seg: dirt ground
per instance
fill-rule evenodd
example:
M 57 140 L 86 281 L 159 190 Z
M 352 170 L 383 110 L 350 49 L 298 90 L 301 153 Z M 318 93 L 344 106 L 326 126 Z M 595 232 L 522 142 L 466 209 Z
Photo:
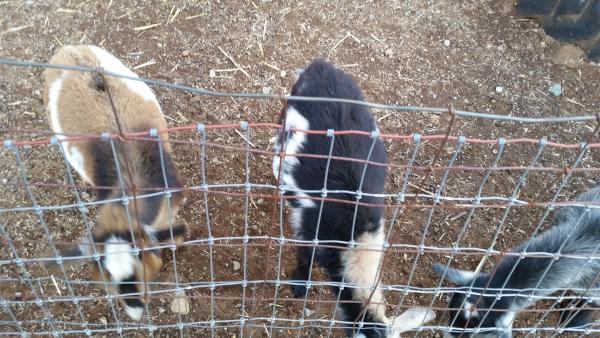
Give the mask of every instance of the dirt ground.
M 432 1 L 333 1 L 326 4 L 310 1 L 187 2 L 177 1 L 64 1 L 41 2 L 29 1 L 0 1 L 0 57 L 45 62 L 59 46 L 69 44 L 97 44 L 107 49 L 144 77 L 221 91 L 284 94 L 292 88 L 295 70 L 317 56 L 327 57 L 357 79 L 369 102 L 438 107 L 529 117 L 589 115 L 600 113 L 600 67 L 585 60 L 580 49 L 551 40 L 534 22 L 518 17 L 513 10 L 514 0 Z M 180 215 L 193 225 L 186 237 L 188 241 L 207 239 L 210 230 L 213 237 L 236 236 L 213 247 L 211 269 L 208 245 L 192 244 L 175 250 L 178 282 L 189 285 L 190 312 L 180 320 L 195 323 L 182 331 L 183 335 L 204 336 L 212 333 L 204 324 L 213 318 L 218 321 L 215 336 L 326 336 L 333 309 L 330 289 L 315 287 L 309 298 L 307 320 L 318 320 L 298 331 L 288 320 L 302 317 L 303 303 L 293 300 L 288 286 L 276 287 L 260 283 L 264 278 L 289 280 L 295 261 L 293 247 L 262 240 L 251 241 L 245 256 L 240 242 L 248 222 L 248 235 L 281 237 L 278 208 L 271 199 L 251 198 L 247 220 L 244 216 L 244 198 L 219 194 L 204 195 L 198 192 L 188 194 Z M 276 122 L 282 103 L 272 100 L 207 97 L 153 86 L 170 126 L 251 122 Z M 2 243 L 0 274 L 0 292 L 3 300 L 27 300 L 31 303 L 6 306 L 0 314 L 0 332 L 19 332 L 9 315 L 13 314 L 31 332 L 53 331 L 32 297 L 32 288 L 44 298 L 69 294 L 59 275 L 55 284 L 46 269 L 36 262 L 18 268 L 6 240 Z M 3 139 L 41 139 L 49 128 L 41 98 L 41 69 L 0 66 L 0 126 Z M 42 219 L 56 241 L 73 242 L 84 234 L 83 218 L 76 208 L 45 211 L 40 217 L 32 212 L 0 213 L 0 219 L 21 258 L 41 257 L 48 252 Z M 116 322 L 101 285 L 89 285 L 87 270 L 78 265 L 67 270 L 76 295 L 93 297 L 81 302 L 82 314 L 72 302 L 53 302 L 46 304 L 58 330 L 82 330 L 82 320 L 100 336 L 115 336 Z M 495 248 L 505 251 L 529 237 L 542 219 L 544 207 L 492 208 L 475 209 L 460 247 L 488 248 L 505 212 L 507 217 Z M 470 209 L 438 208 L 430 214 L 430 209 L 414 208 L 393 223 L 396 244 L 450 247 L 464 226 Z M 451 134 L 481 139 L 510 138 L 542 138 L 561 143 L 579 143 L 589 138 L 597 122 L 535 125 L 459 118 L 452 125 Z M 69 187 L 53 187 L 68 182 L 57 147 L 45 145 L 18 147 L 29 182 L 38 184 L 30 190 L 39 205 L 48 206 L 75 203 Z M 430 265 L 436 261 L 447 261 L 443 254 L 396 249 L 390 252 L 381 281 L 387 285 L 410 285 L 419 288 L 439 287 Z M 449 116 L 381 110 L 373 110 L 383 133 L 436 135 L 446 133 Z M 206 149 L 206 181 L 211 184 L 244 183 L 244 153 L 211 146 Z M 22 186 L 13 151 L 0 148 L 0 208 L 30 207 L 33 203 Z M 518 197 L 522 200 L 550 201 L 562 176 L 559 170 L 531 171 Z M 444 197 L 475 197 L 485 170 L 451 170 L 445 180 Z M 179 335 L 178 317 L 169 310 L 173 293 L 160 293 L 150 305 L 152 325 L 174 324 L 154 331 L 156 336 Z M 201 184 L 199 146 L 189 144 L 174 144 L 175 159 L 188 186 Z M 580 164 L 590 170 L 576 172 L 559 195 L 559 202 L 573 197 L 595 181 L 598 150 L 590 150 Z M 453 165 L 487 168 L 498 153 L 498 146 L 469 143 L 463 146 Z M 510 196 L 523 170 L 493 170 L 485 185 L 481 196 Z M 528 166 L 538 147 L 534 144 L 507 145 L 497 166 Z M 560 169 L 573 163 L 578 149 L 546 148 L 536 166 Z M 252 153 L 249 159 L 250 182 L 273 184 L 269 154 Z M 406 165 L 414 145 L 407 141 L 387 141 L 386 145 L 391 165 Z M 245 141 L 231 129 L 209 131 L 206 138 L 215 144 L 245 147 Z M 410 292 L 402 304 L 445 307 L 444 297 Z M 173 289 L 175 269 L 169 254 L 154 290 Z M 429 166 L 441 141 L 427 141 L 422 143 L 415 165 Z M 268 150 L 273 130 L 251 130 L 252 149 Z M 390 168 L 386 192 L 397 193 L 402 186 L 406 169 Z M 481 255 L 457 255 L 453 266 L 474 270 L 481 260 Z M 423 194 L 439 190 L 444 170 L 439 170 L 426 181 Z M 520 314 L 514 328 L 535 326 L 540 312 Z M 136 330 L 122 311 L 116 313 L 127 334 L 146 335 L 147 329 Z M 452 141 L 444 147 L 436 166 L 447 166 L 456 146 Z M 392 313 L 404 294 L 391 290 L 385 294 Z M 236 281 L 236 285 L 215 287 L 212 304 L 208 283 L 212 278 L 216 281 Z M 410 177 L 410 193 L 423 181 L 425 171 L 415 171 Z M 171 139 L 198 141 L 196 132 L 174 132 Z M 553 83 L 560 83 L 564 94 L 556 98 L 548 90 Z M 553 327 L 557 319 L 552 313 L 538 326 Z M 273 308 L 278 319 L 272 332 L 267 327 Z M 256 317 L 241 328 L 237 322 L 242 315 Z M 445 325 L 447 318 L 439 311 L 435 324 Z M 441 331 L 427 330 L 419 336 L 441 336 Z M 325 276 L 316 268 L 314 278 L 321 281 Z M 83 191 L 84 200 L 93 201 L 93 194 Z M 290 237 L 292 232 L 284 225 L 283 236 Z M 32 286 L 20 280 L 22 276 L 34 281 Z M 343 336 L 340 328 L 333 329 L 334 336 Z M 6 131 L 19 128 L 38 132 Z M 550 303 L 539 303 L 535 309 L 542 309 Z M 250 284 L 243 288 L 244 273 Z M 241 72 L 225 52 L 246 72 Z M 491 259 L 482 268 L 491 269 Z M 388 208 L 389 221 L 394 208 Z

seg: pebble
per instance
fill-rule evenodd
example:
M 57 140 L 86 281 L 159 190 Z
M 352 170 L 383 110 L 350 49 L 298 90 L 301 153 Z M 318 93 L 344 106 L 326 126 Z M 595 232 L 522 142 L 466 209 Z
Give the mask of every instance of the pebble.
M 171 306 L 170 308 L 172 312 L 178 314 L 182 314 L 184 315 L 189 313 L 190 307 L 189 301 L 185 295 L 185 291 L 180 291 L 182 292 L 177 293 L 172 301 Z
M 102 316 L 100 319 L 100 321 L 103 325 L 107 325 L 108 322 L 106 317 Z
M 272 90 L 272 88 L 268 86 L 266 86 L 262 88 L 262 93 L 266 95 L 271 94 Z
M 183 54 L 181 55 L 185 57 L 190 55 L 191 51 L 189 50 L 185 50 L 181 53 Z
M 283 70 L 280 72 L 280 75 L 283 79 L 287 74 L 287 72 Z
M 236 261 L 233 261 L 233 267 L 234 271 L 236 271 L 240 269 L 241 267 L 241 266 L 240 262 Z
M 166 310 L 164 308 L 160 307 L 158 311 L 160 315 L 161 314 L 164 313 Z
M 450 40 L 446 39 L 445 39 L 443 43 L 445 47 L 449 47 L 450 45 Z
M 390 58 L 393 57 L 393 51 L 390 47 L 389 49 L 385 50 L 384 54 Z
M 306 317 L 310 317 L 311 316 L 315 313 L 315 311 L 308 308 L 304 308 L 304 313 Z
M 504 88 L 500 86 L 496 86 L 495 91 L 497 94 L 501 94 L 503 92 Z
M 210 78 L 215 78 L 216 76 L 216 72 L 214 70 L 210 70 L 209 75 Z
M 561 95 L 562 93 L 562 88 L 560 84 L 559 83 L 555 83 L 550 86 L 549 91 L 551 94 L 557 97 Z

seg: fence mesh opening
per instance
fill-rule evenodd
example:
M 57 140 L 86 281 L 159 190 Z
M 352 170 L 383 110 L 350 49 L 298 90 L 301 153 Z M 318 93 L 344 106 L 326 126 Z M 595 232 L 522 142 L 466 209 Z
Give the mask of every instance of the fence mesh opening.
M 125 315 L 109 280 L 93 280 L 88 268 L 103 257 L 94 251 L 77 262 L 59 252 L 76 244 L 89 244 L 99 206 L 106 203 L 132 203 L 134 197 L 123 190 L 122 198 L 98 201 L 91 186 L 85 184 L 65 159 L 62 143 L 89 140 L 108 143 L 142 140 L 158 142 L 153 130 L 123 135 L 65 135 L 62 141 L 45 127 L 34 130 L 1 127 L 4 142 L 0 152 L 0 244 L 1 335 L 28 335 L 33 334 L 63 336 L 95 335 L 126 336 L 131 334 L 221 336 L 344 336 L 344 329 L 362 324 L 340 321 L 336 314 L 337 296 L 323 271 L 314 263 L 308 283 L 292 279 L 297 247 L 347 246 L 351 243 L 301 241 L 294 238 L 288 222 L 284 196 L 272 172 L 273 153 L 270 140 L 282 126 L 270 121 L 252 121 L 231 124 L 195 123 L 175 123 L 167 130 L 184 186 L 176 189 L 148 189 L 136 192 L 136 200 L 160 195 L 167 199 L 180 190 L 186 196 L 178 214 L 190 225 L 184 241 L 178 244 L 169 241 L 134 247 L 141 252 L 163 248 L 163 264 L 158 279 L 147 282 L 147 311 L 139 323 Z M 397 315 L 414 306 L 432 308 L 438 318 L 407 333 L 413 336 L 436 336 L 448 330 L 448 297 L 453 293 L 480 292 L 457 287 L 433 272 L 433 263 L 474 271 L 492 271 L 500 258 L 513 255 L 564 259 L 562 253 L 518 253 L 509 250 L 548 229 L 557 208 L 575 204 L 597 209 L 598 203 L 573 201 L 575 196 L 595 185 L 599 144 L 596 116 L 568 116 L 548 118 L 510 116 L 434 108 L 361 103 L 375 110 L 379 118 L 395 118 L 398 124 L 413 124 L 404 135 L 381 130 L 388 155 L 385 197 L 385 247 L 355 250 L 384 250 L 382 273 L 376 285 L 343 285 L 351 288 L 383 289 L 387 315 Z M 526 294 L 535 304 L 517 313 L 512 330 L 522 336 L 590 335 L 600 332 L 596 324 L 570 329 L 557 322 L 561 310 L 584 300 L 590 308 L 598 291 L 595 279 L 586 290 L 574 294 L 569 287 Z M 234 97 L 256 103 L 258 108 L 280 111 L 282 96 L 216 92 L 153 80 L 137 79 L 156 86 L 156 90 L 175 90 L 198 95 L 203 101 Z M 349 134 L 372 137 L 371 133 L 345 130 L 298 130 L 328 139 Z M 323 187 L 312 199 L 317 203 L 328 201 L 344 203 L 327 195 L 336 193 Z M 306 297 L 292 298 L 291 286 L 302 282 L 310 286 Z M 563 139 L 554 135 L 554 129 L 576 127 L 582 131 Z M 50 65 L 1 59 L 0 64 L 44 68 Z M 527 127 L 547 131 L 548 138 L 527 138 Z M 467 124 L 480 124 L 481 134 L 461 134 L 462 128 Z M 592 264 L 599 256 L 570 254 L 582 264 Z M 522 289 L 484 290 L 492 295 L 521 294 Z M 99 71 L 82 67 L 69 67 L 82 71 Z M 517 132 L 504 133 L 508 124 Z M 354 190 L 337 193 L 360 195 Z M 47 263 L 56 263 L 57 268 L 51 270 Z M 312 98 L 291 98 L 287 100 L 308 100 Z M 106 71 L 105 76 L 121 76 Z M 332 156 L 322 155 L 324 163 Z

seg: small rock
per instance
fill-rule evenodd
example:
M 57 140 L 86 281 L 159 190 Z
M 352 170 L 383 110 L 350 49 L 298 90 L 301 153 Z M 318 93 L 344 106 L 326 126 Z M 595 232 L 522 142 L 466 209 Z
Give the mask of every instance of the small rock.
M 443 43 L 445 47 L 449 47 L 450 45 L 450 40 L 446 39 L 445 39 Z
M 501 94 L 503 92 L 504 88 L 500 86 L 496 86 L 495 91 L 497 94 Z
M 262 198 L 259 198 L 256 202 L 256 204 L 261 205 L 265 202 L 264 201 Z
M 241 266 L 240 262 L 236 261 L 233 261 L 233 267 L 234 271 L 236 271 L 240 269 L 241 267 Z
M 306 317 L 310 317 L 311 316 L 315 313 L 315 311 L 308 308 L 304 308 L 304 313 Z
M 215 78 L 216 76 L 216 72 L 214 70 L 210 70 L 209 75 L 210 78 Z
M 393 51 L 390 47 L 389 49 L 385 50 L 384 54 L 388 57 L 390 58 L 393 57 Z
M 107 318 L 103 316 L 101 318 L 100 316 L 100 321 L 103 325 L 107 325 L 108 321 L 107 323 Z
M 557 97 L 561 95 L 562 93 L 562 88 L 560 84 L 559 83 L 555 83 L 550 86 L 549 91 L 551 94 Z
M 266 86 L 262 88 L 262 93 L 266 95 L 267 95 L 271 94 L 272 90 L 272 88 L 267 86 Z
M 186 57 L 190 55 L 191 51 L 189 50 L 185 50 L 182 52 L 182 56 Z
M 189 313 L 190 307 L 189 301 L 186 296 L 184 291 L 180 291 L 182 292 L 177 293 L 174 299 L 172 300 L 171 307 L 170 307 L 172 312 L 177 314 L 181 314 L 185 315 Z
M 160 307 L 158 311 L 160 315 L 161 314 L 164 313 L 166 310 L 164 308 Z
M 287 74 L 287 72 L 283 70 L 280 72 L 280 75 L 283 79 Z
M 5 184 L 9 181 L 5 178 L 3 178 L 2 181 L 3 184 Z

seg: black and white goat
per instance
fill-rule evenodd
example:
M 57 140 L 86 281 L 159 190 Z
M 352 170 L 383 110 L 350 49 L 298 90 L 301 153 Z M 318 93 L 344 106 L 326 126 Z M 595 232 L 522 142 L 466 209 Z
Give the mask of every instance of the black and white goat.
M 391 319 L 386 316 L 381 289 L 376 289 L 368 304 L 371 291 L 380 269 L 384 243 L 384 212 L 383 207 L 359 206 L 355 213 L 356 205 L 325 200 L 320 211 L 321 202 L 309 198 L 320 197 L 326 180 L 327 197 L 355 202 L 355 194 L 332 192 L 337 191 L 363 192 L 360 202 L 372 204 L 383 204 L 384 198 L 371 195 L 384 193 L 387 157 L 382 139 L 360 135 L 335 135 L 331 156 L 378 162 L 381 166 L 331 158 L 327 171 L 327 159 L 321 158 L 294 156 L 298 154 L 329 155 L 332 137 L 295 131 L 284 132 L 290 128 L 309 130 L 353 130 L 375 132 L 377 127 L 372 114 L 365 106 L 347 103 L 303 101 L 288 101 L 281 114 L 281 122 L 285 121 L 285 127 L 275 138 L 274 151 L 286 153 L 282 161 L 278 155 L 273 157 L 273 173 L 283 187 L 290 212 L 290 222 L 296 238 L 309 241 L 355 241 L 355 249 L 316 247 L 315 261 L 327 270 L 330 281 L 348 284 L 343 288 L 334 287 L 335 294 L 341 293 L 339 308 L 343 321 L 354 322 L 361 319 L 361 313 L 365 313 L 363 327 L 356 330 L 349 330 L 347 334 L 358 331 L 358 336 L 369 337 L 397 337 L 400 332 L 412 329 L 433 318 L 434 312 L 423 309 L 412 309 L 397 318 Z M 338 98 L 364 101 L 363 94 L 358 86 L 350 76 L 322 59 L 315 59 L 301 73 L 291 92 L 293 96 Z M 301 247 L 298 251 L 298 263 L 292 279 L 302 282 L 308 279 L 313 247 Z M 301 297 L 308 291 L 305 282 L 293 288 L 294 296 Z
M 600 209 L 573 205 L 559 209 L 551 228 L 518 247 L 513 249 L 513 253 L 525 253 L 523 259 L 517 255 L 509 255 L 502 258 L 492 273 L 476 273 L 449 268 L 438 263 L 434 265 L 434 271 L 463 288 L 465 293 L 473 285 L 472 292 L 478 295 L 454 292 L 449 303 L 449 323 L 454 335 L 476 337 L 511 337 L 513 320 L 519 311 L 534 304 L 537 296 L 548 296 L 559 290 L 568 289 L 583 296 L 583 301 L 576 301 L 573 305 L 581 308 L 563 310 L 559 324 L 568 327 L 580 327 L 590 323 L 593 310 L 581 307 L 587 303 L 593 307 L 600 304 L 596 297 L 600 297 L 600 261 L 596 259 L 588 260 L 581 257 L 597 256 L 600 251 Z M 585 202 L 600 201 L 600 186 L 576 197 L 576 201 Z M 547 253 L 545 257 L 528 255 L 526 253 Z M 511 295 L 502 296 L 501 288 L 508 289 L 503 292 Z M 556 254 L 568 256 L 554 258 Z M 589 302 L 588 297 L 596 298 Z M 452 337 L 451 332 L 445 335 Z M 581 292 L 590 288 L 589 292 Z M 478 328 L 480 332 L 473 332 Z
M 119 131 L 112 104 L 124 133 L 166 129 L 167 125 L 155 95 L 145 83 L 129 79 L 107 76 L 103 79 L 99 74 L 64 69 L 50 68 L 45 71 L 45 83 L 44 98 L 50 124 L 62 144 L 66 159 L 86 183 L 98 188 L 97 195 L 98 200 L 120 199 L 122 195 L 115 158 L 117 158 L 124 186 L 145 189 L 177 188 L 181 186 L 180 176 L 171 155 L 172 151 L 167 132 L 157 132 L 159 140 L 114 140 L 115 154 L 109 142 L 95 138 L 72 141 L 67 139 L 64 135 L 99 135 L 104 132 L 115 133 Z M 117 294 L 142 293 L 145 282 L 157 277 L 162 268 L 161 250 L 143 251 L 137 256 L 132 245 L 132 235 L 148 244 L 159 241 L 182 240 L 186 227 L 186 223 L 176 218 L 177 211 L 183 199 L 182 193 L 173 193 L 170 203 L 163 195 L 139 199 L 125 206 L 120 202 L 103 204 L 98 212 L 93 237 L 97 252 L 101 253 L 100 266 L 92 264 L 94 278 L 101 279 L 100 267 Z M 112 72 L 133 77 L 138 77 L 119 60 L 99 46 L 77 46 L 65 46 L 59 49 L 50 60 L 50 64 L 74 66 L 99 67 Z M 125 306 L 126 313 L 132 318 L 138 320 L 142 317 L 145 302 L 144 297 L 130 296 L 120 299 Z M 81 256 L 92 255 L 92 246 L 87 242 L 63 253 L 63 256 Z M 127 195 L 132 196 L 132 191 L 126 188 Z M 113 102 L 108 98 L 109 89 Z

